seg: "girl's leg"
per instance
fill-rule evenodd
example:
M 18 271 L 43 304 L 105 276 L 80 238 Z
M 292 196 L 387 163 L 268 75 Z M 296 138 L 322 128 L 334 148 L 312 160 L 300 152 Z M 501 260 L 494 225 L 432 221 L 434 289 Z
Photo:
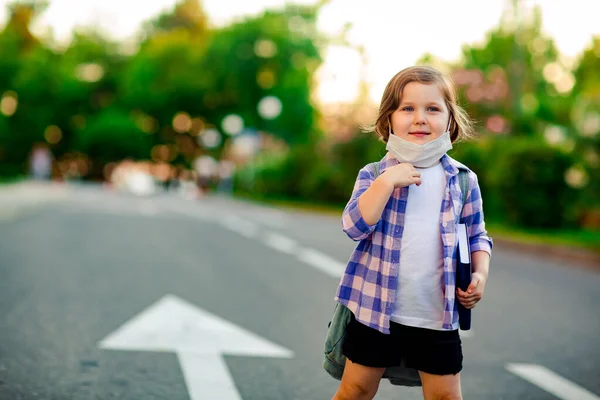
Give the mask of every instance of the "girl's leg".
M 453 375 L 435 375 L 419 371 L 420 379 L 421 377 L 424 400 L 462 400 L 461 386 L 460 383 L 460 373 Z
M 371 400 L 375 395 L 378 389 L 379 384 L 385 370 L 385 368 L 376 368 L 364 366 L 353 362 L 347 358 L 341 382 L 337 392 L 334 396 L 332 400 Z

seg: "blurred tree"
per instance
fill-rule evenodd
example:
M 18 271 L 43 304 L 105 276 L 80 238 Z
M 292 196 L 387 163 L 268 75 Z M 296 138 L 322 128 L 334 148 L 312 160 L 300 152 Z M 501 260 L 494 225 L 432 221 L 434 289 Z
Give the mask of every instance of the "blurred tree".
M 31 71 L 23 71 L 29 67 L 28 63 L 43 64 L 47 59 L 48 54 L 35 37 L 30 32 L 30 24 L 46 7 L 48 3 L 44 1 L 31 0 L 27 2 L 12 2 L 7 5 L 8 20 L 4 28 L 0 33 L 0 100 L 9 93 L 14 105 L 13 109 L 6 115 L 0 127 L 3 131 L 0 135 L 0 174 L 12 174 L 18 171 L 22 173 L 25 169 L 25 162 L 33 141 L 40 138 L 35 135 L 35 128 L 25 130 L 22 135 L 15 135 L 9 133 L 17 131 L 29 120 L 35 123 L 45 120 L 50 111 L 42 111 L 39 120 L 27 109 L 28 87 L 19 87 L 23 82 L 22 75 L 28 75 Z
M 268 12 L 219 29 L 206 30 L 205 16 L 195 1 L 183 1 L 172 12 L 164 14 L 147 24 L 148 35 L 137 54 L 133 56 L 124 73 L 121 88 L 121 97 L 129 109 L 137 110 L 156 119 L 160 133 L 154 136 L 154 143 L 173 143 L 189 130 L 178 132 L 173 125 L 173 119 L 179 112 L 202 119 L 206 125 L 221 129 L 223 119 L 232 113 L 242 118 L 244 126 L 273 133 L 290 143 L 305 143 L 314 125 L 314 109 L 310 99 L 314 73 L 320 62 L 316 29 L 316 7 L 291 7 L 279 12 Z M 201 150 L 188 152 L 187 162 Z
M 1 35 L 9 35 L 16 39 L 20 50 L 24 51 L 39 44 L 38 40 L 30 31 L 30 25 L 36 17 L 38 17 L 48 6 L 48 1 L 40 0 L 31 0 L 27 1 L 13 1 L 7 4 L 8 14 L 9 14 L 8 21 Z
M 572 96 L 572 109 L 571 113 L 572 123 L 578 135 L 575 151 L 578 153 L 580 161 L 579 166 L 579 176 L 576 172 L 572 177 L 580 176 L 575 181 L 583 192 L 581 200 L 581 208 L 585 210 L 582 219 L 582 225 L 596 228 L 600 228 L 600 77 L 598 73 L 600 66 L 600 37 L 594 37 L 579 59 L 578 64 L 574 71 L 576 81 Z
M 476 120 L 484 123 L 484 130 L 495 133 L 510 133 L 518 135 L 529 135 L 542 134 L 548 123 L 568 127 L 570 106 L 568 94 L 572 88 L 574 80 L 568 67 L 560 57 L 554 41 L 542 32 L 541 13 L 539 7 L 535 7 L 531 13 L 525 14 L 519 1 L 513 0 L 501 20 L 499 26 L 488 33 L 486 40 L 482 45 L 463 45 L 463 59 L 459 65 L 454 66 L 454 78 L 461 89 L 462 96 L 468 103 L 468 111 Z
M 56 122 L 65 132 L 62 144 L 65 150 L 72 146 L 71 137 L 85 126 L 88 117 L 118 101 L 118 87 L 121 74 L 127 59 L 119 53 L 117 44 L 106 40 L 100 33 L 93 31 L 85 32 L 76 32 L 68 48 L 60 55 L 59 70 L 58 74 L 60 81 L 55 93 L 56 99 Z
M 210 83 L 205 74 L 198 69 L 209 39 L 208 20 L 200 2 L 196 0 L 182 0 L 171 10 L 165 12 L 144 24 L 145 36 L 138 51 L 131 59 L 126 67 L 120 83 L 120 94 L 125 106 L 140 115 L 147 116 L 156 122 L 152 132 L 159 131 L 160 135 L 154 135 L 152 141 L 156 143 L 175 143 L 178 135 L 172 127 L 173 118 L 179 111 L 195 115 L 202 115 L 200 105 L 202 93 Z M 188 152 L 188 162 L 192 154 Z
M 206 113 L 212 114 L 214 120 L 219 121 L 227 114 L 234 113 L 242 117 L 244 124 L 276 135 L 291 144 L 306 143 L 313 129 L 315 118 L 315 110 L 311 101 L 311 93 L 315 71 L 322 61 L 318 51 L 322 41 L 316 28 L 318 5 L 313 7 L 290 6 L 282 12 L 268 11 L 256 17 L 248 18 L 216 32 L 202 61 L 201 71 L 209 76 L 211 84 L 204 93 L 203 103 L 207 108 Z
M 205 51 L 207 37 L 198 36 L 184 29 L 179 29 L 173 31 L 156 34 L 143 43 L 138 53 L 134 55 L 126 67 L 122 77 L 120 93 L 126 106 L 132 109 L 138 109 L 158 119 L 161 126 L 170 126 L 172 119 L 176 112 L 183 111 L 197 113 L 201 108 L 200 103 L 202 93 L 211 83 L 206 74 L 199 70 L 199 66 Z
M 87 121 L 85 128 L 81 129 L 80 133 L 77 137 L 73 147 L 77 150 L 87 155 L 92 161 L 91 177 L 101 179 L 104 166 L 109 162 L 118 161 L 128 158 L 139 159 L 149 159 L 151 144 L 147 135 L 141 131 L 129 114 L 115 107 L 102 110 Z
M 208 18 L 199 0 L 182 0 L 170 11 L 165 11 L 155 18 L 145 23 L 143 29 L 146 36 L 150 37 L 156 34 L 180 29 L 184 29 L 203 36 L 208 31 Z

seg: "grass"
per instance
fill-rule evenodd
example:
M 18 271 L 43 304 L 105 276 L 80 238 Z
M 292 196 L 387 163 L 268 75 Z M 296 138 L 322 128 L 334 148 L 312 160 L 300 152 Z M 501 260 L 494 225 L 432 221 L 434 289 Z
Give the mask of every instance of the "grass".
M 17 183 L 25 179 L 25 177 L 23 176 L 0 176 L 0 185 L 3 185 Z
M 573 247 L 586 249 L 600 254 L 600 231 L 581 229 L 546 230 L 529 228 L 518 228 L 504 225 L 497 223 L 488 223 L 486 227 L 491 237 L 497 237 L 509 241 L 522 243 L 551 245 L 558 246 Z
M 578 248 L 592 251 L 600 254 L 600 231 L 578 229 L 550 230 L 514 227 L 501 224 L 487 222 L 486 227 L 490 237 L 525 244 L 540 244 Z M 251 196 L 237 194 L 235 196 L 248 200 L 271 205 L 280 208 L 296 211 L 301 211 L 319 213 L 327 215 L 341 217 L 344 205 L 316 204 L 304 201 L 278 198 L 259 198 Z

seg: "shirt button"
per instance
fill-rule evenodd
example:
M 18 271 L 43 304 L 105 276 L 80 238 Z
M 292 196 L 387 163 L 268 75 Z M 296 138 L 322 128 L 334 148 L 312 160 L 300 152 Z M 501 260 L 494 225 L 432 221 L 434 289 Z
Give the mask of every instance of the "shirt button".
M 443 227 L 447 227 L 447 222 L 443 222 L 442 225 Z

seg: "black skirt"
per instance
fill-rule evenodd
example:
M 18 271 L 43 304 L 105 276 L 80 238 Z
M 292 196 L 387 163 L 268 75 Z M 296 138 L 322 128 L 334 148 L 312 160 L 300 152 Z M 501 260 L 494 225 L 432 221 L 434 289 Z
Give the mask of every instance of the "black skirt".
M 439 375 L 456 374 L 461 371 L 463 358 L 461 341 L 457 330 L 449 331 L 442 331 L 406 326 L 390 321 L 390 334 L 384 334 L 375 329 L 359 323 L 352 314 L 351 320 L 348 326 L 342 349 L 345 356 L 353 362 L 365 366 L 383 368 L 403 365 L 427 373 Z

